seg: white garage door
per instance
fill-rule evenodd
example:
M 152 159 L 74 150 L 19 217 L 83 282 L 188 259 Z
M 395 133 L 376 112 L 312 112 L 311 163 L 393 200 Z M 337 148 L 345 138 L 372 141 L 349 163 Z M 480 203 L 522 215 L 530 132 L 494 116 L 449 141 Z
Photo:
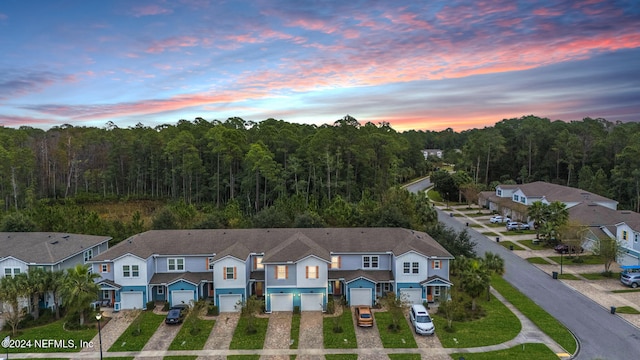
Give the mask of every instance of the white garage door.
M 415 289 L 409 288 L 411 289 L 401 289 L 400 292 L 400 297 L 402 301 L 407 303 L 408 304 L 422 304 L 422 290 L 420 289 Z
M 219 312 L 237 312 L 241 310 L 241 305 L 242 295 L 238 294 L 229 294 L 225 295 L 219 295 Z
M 271 312 L 278 311 L 293 311 L 293 294 L 271 294 Z
M 184 304 L 191 306 L 191 305 L 194 300 L 194 291 L 192 290 L 173 290 L 175 291 L 171 291 L 171 300 L 172 298 L 171 305 L 173 306 L 177 305 Z
M 120 309 L 142 309 L 144 305 L 143 296 L 143 292 L 122 292 L 121 294 Z
M 319 293 L 308 293 L 306 294 L 301 294 L 301 311 L 323 311 L 323 306 L 322 302 L 323 300 L 323 294 Z
M 354 289 L 350 289 L 350 306 L 354 306 L 363 305 L 372 306 L 372 289 L 364 288 L 358 288 Z

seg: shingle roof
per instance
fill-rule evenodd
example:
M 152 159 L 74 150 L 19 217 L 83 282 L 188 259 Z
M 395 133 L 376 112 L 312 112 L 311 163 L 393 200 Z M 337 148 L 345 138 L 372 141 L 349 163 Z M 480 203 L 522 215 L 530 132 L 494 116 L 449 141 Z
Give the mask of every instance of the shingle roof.
M 591 226 L 612 226 L 623 222 L 630 226 L 632 229 L 640 231 L 640 214 L 626 210 L 614 210 L 592 203 L 582 203 L 569 209 L 570 218 L 579 221 L 581 224 Z M 615 228 L 613 232 L 615 234 Z
M 109 241 L 112 237 L 61 233 L 39 232 L 4 232 L 0 234 L 0 259 L 9 256 L 19 259 L 27 263 L 46 264 L 55 264 L 61 261 L 105 242 Z
M 359 269 L 355 270 L 328 270 L 328 278 L 331 280 L 336 280 L 343 279 L 347 282 L 349 282 L 359 278 L 366 278 L 372 280 L 376 282 L 381 282 L 390 281 L 394 280 L 392 271 L 386 270 L 364 270 Z
M 265 253 L 265 260 L 279 261 L 290 255 L 299 259 L 311 254 L 330 261 L 330 253 L 382 253 L 390 251 L 404 252 L 412 250 L 431 256 L 453 258 L 446 250 L 426 233 L 399 228 L 281 228 L 279 229 L 232 229 L 172 230 L 154 230 L 136 235 L 116 245 L 93 259 L 95 261 L 113 260 L 127 254 L 131 254 L 145 259 L 154 254 L 163 255 L 209 255 L 228 254 L 244 260 L 252 253 Z M 284 245 L 286 241 L 291 249 Z
M 155 273 L 152 277 L 149 283 L 152 285 L 157 284 L 170 284 L 180 280 L 185 280 L 195 284 L 205 281 L 213 282 L 213 272 L 183 272 L 181 273 Z
M 516 186 L 528 197 L 545 197 L 550 202 L 556 201 L 567 202 L 582 202 L 586 201 L 591 202 L 612 202 L 617 204 L 617 201 L 581 189 L 555 184 L 540 181 L 524 184 Z

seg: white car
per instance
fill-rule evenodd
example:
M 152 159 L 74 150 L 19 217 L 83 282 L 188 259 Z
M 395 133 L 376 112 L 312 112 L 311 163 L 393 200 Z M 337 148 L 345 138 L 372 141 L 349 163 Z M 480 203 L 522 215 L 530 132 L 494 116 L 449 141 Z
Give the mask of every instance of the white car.
M 512 220 L 508 217 L 503 216 L 499 215 L 497 215 L 490 218 L 490 223 L 503 223 L 511 221 Z

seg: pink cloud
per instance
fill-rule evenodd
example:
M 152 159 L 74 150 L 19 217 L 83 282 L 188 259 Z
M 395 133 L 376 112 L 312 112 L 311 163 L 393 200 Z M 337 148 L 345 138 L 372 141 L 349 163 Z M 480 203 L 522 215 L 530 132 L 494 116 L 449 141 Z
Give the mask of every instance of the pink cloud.
M 139 6 L 132 9 L 132 13 L 134 17 L 151 16 L 169 14 L 173 12 L 173 10 L 164 8 L 157 5 L 147 5 L 145 6 Z
M 6 14 L 0 13 L 0 21 L 7 20 L 8 18 L 8 16 Z
M 59 123 L 59 121 L 54 119 L 46 118 L 39 118 L 33 117 L 23 116 L 1 115 L 0 113 L 0 126 L 5 126 L 9 127 L 13 126 L 17 127 L 25 125 L 29 126 L 32 125 L 50 125 Z
M 197 38 L 189 36 L 182 36 L 178 37 L 173 37 L 154 42 L 154 43 L 147 48 L 146 53 L 161 53 L 167 50 L 176 50 L 183 47 L 194 47 L 198 45 L 199 41 Z

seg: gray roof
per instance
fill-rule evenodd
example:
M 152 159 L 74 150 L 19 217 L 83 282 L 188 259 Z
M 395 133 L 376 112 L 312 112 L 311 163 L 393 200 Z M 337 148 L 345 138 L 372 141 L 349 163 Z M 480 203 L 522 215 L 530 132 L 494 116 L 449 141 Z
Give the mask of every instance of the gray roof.
M 149 283 L 152 285 L 169 284 L 173 283 L 180 280 L 184 280 L 190 282 L 194 284 L 198 284 L 205 281 L 212 282 L 213 280 L 213 272 L 181 272 L 179 273 L 155 273 L 152 277 Z
M 556 201 L 567 202 L 609 202 L 617 204 L 617 201 L 581 189 L 540 181 L 518 185 L 516 186 L 528 197 L 544 197 L 550 202 Z
M 579 222 L 584 225 L 591 226 L 602 226 L 609 227 L 624 222 L 632 228 L 636 230 L 640 230 L 640 214 L 626 210 L 615 210 L 593 203 L 582 203 L 569 209 L 570 218 Z M 615 228 L 612 232 L 615 233 Z
M 329 270 L 328 275 L 329 280 L 336 280 L 343 279 L 348 282 L 355 280 L 359 278 L 365 278 L 371 280 L 375 282 L 386 282 L 394 280 L 392 272 L 388 270 L 364 270 L 359 269 L 355 270 Z
M 43 265 L 56 264 L 70 257 L 74 256 L 98 245 L 109 241 L 112 237 L 101 236 L 43 232 L 2 232 L 0 235 L 0 259 L 11 256 L 27 263 L 33 263 Z
M 131 254 L 145 259 L 155 254 L 162 255 L 215 255 L 218 260 L 220 254 L 231 255 L 240 259 L 245 259 L 252 253 L 265 253 L 264 261 L 295 261 L 311 255 L 330 261 L 330 253 L 384 253 L 392 250 L 397 256 L 411 250 L 430 256 L 452 258 L 452 255 L 426 233 L 399 228 L 281 228 L 279 229 L 231 229 L 165 230 L 152 230 L 133 236 L 95 257 L 93 261 L 113 260 L 127 254 Z

